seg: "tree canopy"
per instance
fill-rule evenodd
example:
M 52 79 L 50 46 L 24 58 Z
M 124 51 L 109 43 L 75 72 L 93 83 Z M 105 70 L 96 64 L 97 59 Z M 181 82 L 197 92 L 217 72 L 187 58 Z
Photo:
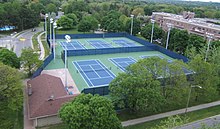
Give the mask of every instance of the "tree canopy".
M 30 48 L 25 48 L 27 49 L 23 49 L 21 55 L 20 60 L 21 58 L 21 64 L 24 69 L 28 74 L 30 76 L 33 72 L 34 71 L 40 66 L 41 66 L 42 62 L 42 61 L 38 59 L 38 54 L 34 52 L 34 50 Z
M 1 63 L 0 64 L 0 100 L 7 103 L 8 107 L 9 108 L 13 110 L 17 110 L 21 108 L 23 103 L 23 97 L 22 84 L 20 76 L 21 76 L 18 70 L 12 68 L 8 66 Z
M 20 61 L 16 54 L 13 52 L 7 49 L 0 49 L 0 62 L 1 62 L 6 65 L 11 66 L 11 67 L 19 69 L 20 67 Z
M 62 106 L 59 112 L 59 116 L 63 122 L 67 124 L 69 128 L 74 129 L 121 129 L 122 127 L 120 122 L 116 115 L 116 113 L 113 106 L 111 102 L 108 98 L 96 95 L 94 96 L 90 94 L 81 94 L 78 96 L 70 102 L 67 103 Z

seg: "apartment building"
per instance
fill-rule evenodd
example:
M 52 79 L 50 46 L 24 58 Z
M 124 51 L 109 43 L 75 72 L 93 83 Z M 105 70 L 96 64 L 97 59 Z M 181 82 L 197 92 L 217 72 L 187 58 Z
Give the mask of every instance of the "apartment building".
M 202 36 L 206 38 L 208 36 L 206 35 L 211 35 L 213 39 L 218 40 L 220 39 L 220 25 L 216 25 L 219 24 L 220 24 L 220 21 L 218 20 L 203 18 L 194 18 L 195 14 L 196 13 L 190 12 L 183 12 L 183 14 L 182 15 L 178 15 L 169 13 L 159 12 L 153 12 L 152 17 L 155 21 L 157 23 L 166 31 L 168 30 L 168 26 L 170 26 L 170 25 L 174 28 L 180 29 L 184 29 L 188 31 L 190 33 Z

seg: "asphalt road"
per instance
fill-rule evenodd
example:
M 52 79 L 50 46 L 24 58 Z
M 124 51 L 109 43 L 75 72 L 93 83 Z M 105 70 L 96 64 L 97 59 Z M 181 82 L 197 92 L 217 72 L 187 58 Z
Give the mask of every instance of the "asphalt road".
M 44 30 L 42 29 L 44 28 L 36 28 L 36 31 L 34 32 L 32 32 L 31 28 L 30 30 L 26 30 L 25 32 L 21 34 L 17 37 L 13 38 L 12 36 L 11 38 L 13 41 L 14 48 L 14 52 L 15 52 L 17 56 L 20 56 L 22 51 L 22 49 L 30 47 L 33 48 L 32 39 L 32 38 L 34 34 L 39 32 Z

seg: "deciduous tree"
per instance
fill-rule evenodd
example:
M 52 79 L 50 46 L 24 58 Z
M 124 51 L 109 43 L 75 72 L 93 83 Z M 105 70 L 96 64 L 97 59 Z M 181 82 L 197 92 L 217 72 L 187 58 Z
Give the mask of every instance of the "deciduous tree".
M 67 124 L 69 128 L 74 129 L 121 129 L 122 127 L 120 122 L 116 115 L 116 113 L 113 106 L 111 102 L 108 98 L 99 96 L 97 95 L 94 96 L 90 94 L 81 94 L 75 98 L 72 102 L 67 103 L 61 107 L 60 112 L 59 110 L 59 115 L 62 121 Z
M 20 67 L 20 61 L 16 54 L 13 52 L 7 49 L 1 49 L 0 52 L 0 62 L 1 62 L 6 65 L 11 66 L 11 67 L 19 69 Z
M 21 64 L 24 69 L 28 74 L 30 76 L 33 72 L 34 71 L 40 66 L 41 66 L 42 62 L 42 61 L 38 59 L 38 54 L 34 52 L 34 50 L 30 48 L 25 48 L 27 49 L 23 49 L 21 55 L 20 60 L 21 58 Z

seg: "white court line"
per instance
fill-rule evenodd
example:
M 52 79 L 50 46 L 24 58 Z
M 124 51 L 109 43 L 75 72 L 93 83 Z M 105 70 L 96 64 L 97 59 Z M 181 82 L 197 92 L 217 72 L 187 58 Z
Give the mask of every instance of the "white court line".
M 106 72 L 113 78 L 115 78 L 116 77 L 114 73 L 113 73 L 109 70 L 108 69 L 103 63 L 102 64 L 100 60 L 96 60 L 97 63 L 100 64 L 100 65 L 103 69 L 105 69 Z M 113 74 L 114 76 L 115 77 L 112 76 Z M 99 62 L 97 62 L 97 61 L 98 61 Z M 103 67 L 104 67 L 105 68 L 103 68 Z M 106 69 L 107 69 L 107 70 L 106 71 Z
M 84 73 L 86 77 L 92 85 L 93 86 L 94 86 L 92 82 L 91 82 L 89 78 L 84 72 L 81 67 L 76 60 L 75 63 L 79 66 L 80 70 Z M 86 80 L 85 81 L 87 84 L 89 86 Z M 81 73 L 80 72 L 80 74 L 81 74 Z M 84 78 L 84 77 L 83 76 L 83 78 Z
M 95 72 L 95 74 L 97 74 L 100 79 L 101 77 L 91 66 L 93 65 L 88 65 L 92 68 L 93 72 Z

